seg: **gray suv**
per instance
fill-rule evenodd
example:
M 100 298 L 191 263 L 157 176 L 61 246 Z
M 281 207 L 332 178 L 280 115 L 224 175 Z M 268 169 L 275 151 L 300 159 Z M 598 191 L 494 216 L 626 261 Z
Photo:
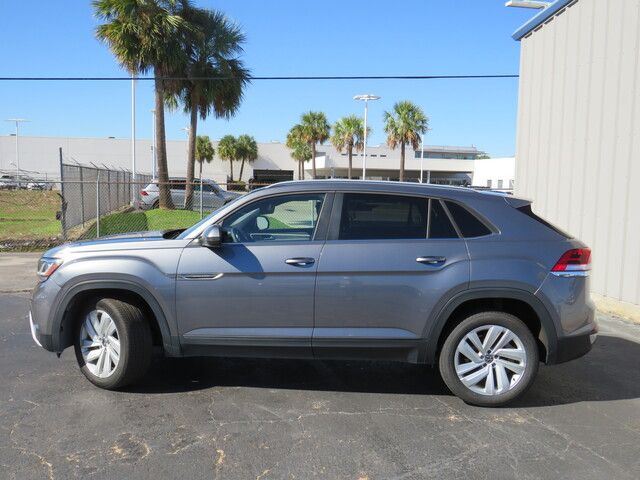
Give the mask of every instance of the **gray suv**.
M 186 230 L 137 233 L 63 245 L 45 253 L 38 266 L 40 281 L 33 291 L 30 317 L 33 339 L 44 348 L 58 354 L 73 345 L 82 372 L 95 385 L 113 390 L 138 380 L 150 366 L 154 346 L 168 356 L 239 356 L 332 359 L 378 359 L 437 365 L 450 390 L 469 403 L 486 406 L 503 405 L 519 396 L 533 383 L 540 361 L 553 365 L 587 354 L 595 340 L 597 328 L 589 295 L 590 249 L 535 215 L 527 199 L 461 188 L 391 182 L 317 181 L 279 183 L 242 196 Z
M 200 182 L 196 179 L 193 185 L 194 189 L 191 205 L 184 206 L 185 208 L 196 210 L 200 208 L 200 201 L 202 198 L 202 208 L 206 210 L 216 209 L 241 195 L 240 193 L 227 191 L 214 181 L 202 179 L 202 192 L 200 192 Z M 146 209 L 158 208 L 159 202 L 159 187 L 157 182 L 152 182 L 140 191 L 140 208 Z M 170 192 L 172 200 L 175 206 L 179 208 L 183 207 L 185 202 L 186 178 L 171 178 L 169 181 Z

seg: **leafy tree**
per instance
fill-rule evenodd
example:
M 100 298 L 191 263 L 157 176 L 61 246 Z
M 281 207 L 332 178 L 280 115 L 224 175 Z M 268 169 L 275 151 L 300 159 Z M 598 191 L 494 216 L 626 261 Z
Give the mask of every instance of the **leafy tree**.
M 292 127 L 287 136 L 286 145 L 292 150 L 291 155 L 292 158 L 297 161 L 298 167 L 298 179 L 300 180 L 304 179 L 304 169 L 303 164 L 311 159 L 313 154 L 311 146 L 304 140 L 302 129 L 303 129 L 302 125 L 298 124 Z
M 238 156 L 241 161 L 241 166 L 238 180 L 241 182 L 242 178 L 245 161 L 250 162 L 255 161 L 258 157 L 258 149 L 256 141 L 253 137 L 245 134 L 242 134 L 237 139 L 237 144 Z
M 491 157 L 487 153 L 483 152 L 479 152 L 477 156 L 476 155 L 476 159 L 490 159 Z
M 333 134 L 331 138 L 331 142 L 337 150 L 341 153 L 346 149 L 349 163 L 348 168 L 348 178 L 352 179 L 352 160 L 354 147 L 358 151 L 362 150 L 364 146 L 364 123 L 362 118 L 353 115 L 342 118 L 335 123 L 333 127 Z M 368 134 L 371 128 L 367 128 Z
M 138 75 L 153 70 L 155 94 L 156 150 L 159 185 L 159 208 L 173 208 L 168 182 L 168 176 L 164 111 L 164 103 L 167 87 L 171 88 L 170 78 L 180 72 L 180 67 L 186 63 L 184 44 L 187 37 L 194 29 L 185 17 L 185 11 L 192 8 L 189 0 L 93 0 L 93 6 L 96 16 L 105 23 L 99 25 L 96 30 L 96 37 L 107 44 L 118 61 L 131 75 Z
M 196 137 L 195 158 L 199 164 L 199 179 L 202 180 L 202 168 L 204 162 L 209 163 L 213 160 L 215 154 L 215 150 L 209 137 L 205 135 L 200 135 Z
M 241 102 L 244 88 L 249 80 L 249 72 L 237 57 L 243 51 L 242 47 L 245 37 L 238 26 L 232 22 L 221 12 L 195 8 L 187 11 L 186 15 L 188 19 L 196 28 L 186 39 L 184 47 L 187 54 L 187 62 L 183 67 L 185 79 L 178 84 L 174 95 L 182 104 L 186 113 L 190 114 L 190 125 L 187 156 L 187 173 L 185 197 L 185 206 L 191 204 L 193 193 L 193 183 L 198 116 L 204 121 L 211 113 L 217 118 L 230 118 L 238 111 Z
M 230 165 L 230 181 L 233 182 L 234 181 L 233 168 L 233 163 L 238 157 L 238 141 L 234 136 L 230 135 L 226 135 L 222 137 L 218 143 L 218 153 L 219 157 L 223 160 L 229 161 Z
M 324 113 L 320 112 L 309 111 L 301 116 L 300 130 L 303 141 L 311 146 L 312 154 L 312 176 L 315 180 L 316 176 L 316 144 L 322 144 L 329 139 L 330 133 L 330 126 Z
M 404 181 L 405 151 L 405 145 L 410 144 L 414 150 L 418 148 L 421 141 L 421 135 L 428 131 L 428 118 L 424 113 L 421 108 L 409 101 L 396 102 L 391 113 L 385 110 L 384 119 L 385 124 L 384 129 L 387 134 L 387 144 L 393 149 L 400 145 L 401 152 L 400 161 L 399 180 Z

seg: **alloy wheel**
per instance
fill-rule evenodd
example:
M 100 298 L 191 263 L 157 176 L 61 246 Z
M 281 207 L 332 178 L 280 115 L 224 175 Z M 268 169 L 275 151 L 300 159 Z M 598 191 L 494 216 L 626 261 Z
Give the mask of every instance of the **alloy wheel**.
M 463 337 L 458 344 L 455 352 L 454 365 L 456 373 L 460 381 L 470 390 L 478 394 L 492 396 L 502 394 L 514 388 L 523 376 L 527 365 L 527 355 L 522 341 L 514 332 L 505 327 L 497 325 L 484 325 L 472 330 Z
M 85 363 L 90 373 L 100 378 L 106 378 L 110 376 L 118 366 L 120 355 L 120 339 L 115 322 L 109 314 L 102 310 L 97 309 L 89 312 L 86 316 L 80 330 L 80 350 Z

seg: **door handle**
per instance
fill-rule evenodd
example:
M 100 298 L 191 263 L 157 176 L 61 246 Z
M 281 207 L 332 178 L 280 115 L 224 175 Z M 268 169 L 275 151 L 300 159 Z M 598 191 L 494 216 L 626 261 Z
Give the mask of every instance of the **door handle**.
M 440 256 L 421 256 L 416 258 L 416 262 L 431 265 L 437 265 L 442 264 L 446 261 L 446 257 Z
M 295 258 L 290 258 L 285 260 L 285 263 L 289 265 L 298 266 L 306 266 L 311 265 L 315 263 L 315 259 L 306 257 L 297 257 Z

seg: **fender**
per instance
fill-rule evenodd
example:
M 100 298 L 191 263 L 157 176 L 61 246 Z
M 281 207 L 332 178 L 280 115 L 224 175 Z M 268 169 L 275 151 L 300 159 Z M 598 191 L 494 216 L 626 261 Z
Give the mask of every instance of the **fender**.
M 132 292 L 138 295 L 148 304 L 156 318 L 159 329 L 161 334 L 164 351 L 167 356 L 175 356 L 180 355 L 180 344 L 178 338 L 177 332 L 172 333 L 167 317 L 160 305 L 160 303 L 148 289 L 132 281 L 126 280 L 88 280 L 77 283 L 61 293 L 56 305 L 52 310 L 50 321 L 52 326 L 53 345 L 56 351 L 60 352 L 61 339 L 60 330 L 64 315 L 69 305 L 76 296 L 81 293 L 86 291 L 100 289 L 117 289 Z
M 554 320 L 550 312 L 541 299 L 530 292 L 524 290 L 505 287 L 493 287 L 491 288 L 475 288 L 458 293 L 451 297 L 441 309 L 434 309 L 434 313 L 427 324 L 424 338 L 426 343 L 423 360 L 424 363 L 432 364 L 436 362 L 437 345 L 441 334 L 449 318 L 455 309 L 467 301 L 472 300 L 506 298 L 525 302 L 532 308 L 540 320 L 541 324 L 541 335 L 546 343 L 547 353 L 546 363 L 550 364 L 555 362 L 557 350 L 557 332 Z

